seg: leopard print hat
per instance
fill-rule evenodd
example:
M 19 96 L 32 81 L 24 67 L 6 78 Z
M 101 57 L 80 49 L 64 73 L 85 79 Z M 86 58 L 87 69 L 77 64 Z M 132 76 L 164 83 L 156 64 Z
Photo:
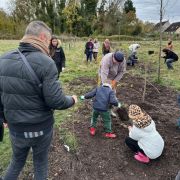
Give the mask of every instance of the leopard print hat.
M 134 125 L 139 128 L 144 128 L 150 125 L 151 123 L 152 118 L 151 120 L 151 118 L 146 112 L 142 111 L 140 107 L 136 105 L 132 104 L 134 105 L 130 105 L 129 108 L 129 117 L 133 122 Z

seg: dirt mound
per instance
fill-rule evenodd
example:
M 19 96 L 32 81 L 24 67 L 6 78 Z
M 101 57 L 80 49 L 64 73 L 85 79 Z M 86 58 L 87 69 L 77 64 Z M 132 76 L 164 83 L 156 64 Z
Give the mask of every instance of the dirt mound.
M 128 135 L 128 131 L 123 124 L 129 125 L 129 121 L 121 121 L 123 118 L 127 120 L 127 116 L 113 119 L 113 130 L 117 135 L 117 139 L 112 140 L 103 138 L 103 129 L 101 119 L 99 122 L 96 137 L 91 137 L 88 132 L 91 115 L 91 101 L 85 101 L 83 107 L 81 107 L 73 117 L 75 118 L 74 131 L 71 124 L 64 125 L 74 132 L 78 140 L 79 145 L 77 151 L 74 153 L 67 152 L 63 146 L 63 143 L 60 139 L 58 131 L 55 132 L 53 144 L 51 148 L 50 159 L 50 179 L 55 180 L 92 180 L 90 179 L 100 180 L 167 180 L 174 179 L 180 167 L 180 133 L 175 128 L 175 122 L 178 116 L 179 111 L 176 102 L 176 93 L 171 89 L 154 84 L 157 89 L 150 85 L 147 86 L 146 102 L 142 103 L 143 79 L 138 77 L 133 77 L 129 75 L 126 75 L 121 82 L 117 92 L 118 99 L 128 105 L 133 103 L 138 105 L 151 115 L 155 122 L 158 130 L 165 141 L 165 149 L 161 157 L 155 160 L 153 160 L 147 165 L 140 163 L 134 160 L 132 152 L 126 146 L 124 142 L 125 137 Z M 87 82 L 87 78 L 86 81 L 79 79 L 78 82 L 84 86 Z M 89 79 L 89 83 L 91 82 L 94 87 L 94 80 Z M 70 84 L 76 85 L 75 81 Z M 121 109 L 120 114 L 122 114 Z

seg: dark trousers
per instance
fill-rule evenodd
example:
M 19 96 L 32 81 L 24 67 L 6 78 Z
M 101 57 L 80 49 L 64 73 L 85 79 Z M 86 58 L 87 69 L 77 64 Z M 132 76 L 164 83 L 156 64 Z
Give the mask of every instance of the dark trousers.
M 175 60 L 173 59 L 166 59 L 167 68 L 169 69 L 173 69 L 173 65 L 172 65 L 174 61 L 175 63 Z
M 92 59 L 92 56 L 93 52 L 87 52 L 86 55 L 86 59 L 88 62 L 89 58 L 91 63 Z
M 93 57 L 96 62 L 97 60 L 97 58 L 98 52 L 93 52 Z
M 0 126 L 0 142 L 3 141 L 4 132 L 4 128 L 3 124 L 1 125 Z
M 145 154 L 143 150 L 139 147 L 138 143 L 139 142 L 129 137 L 126 137 L 125 142 L 128 147 L 134 152 L 136 153 L 140 152 L 144 154 Z
M 58 72 L 58 80 L 60 76 L 60 74 L 62 71 L 62 64 L 60 63 L 56 63 L 56 65 Z
M 32 138 L 26 138 L 18 137 L 10 132 L 10 138 L 13 152 L 11 161 L 8 167 L 4 180 L 17 180 L 20 173 L 25 164 L 30 148 L 32 148 L 33 155 L 33 159 L 34 171 L 35 180 L 46 180 L 48 175 L 48 152 L 52 138 L 53 130 L 52 128 L 47 134 L 38 137 Z
M 96 111 L 98 110 L 93 110 L 93 114 L 91 120 L 91 127 L 97 128 L 96 127 L 97 121 L 99 116 L 101 116 L 103 120 L 104 124 L 104 128 L 106 133 L 112 132 L 112 127 L 111 127 L 112 125 L 111 120 L 111 116 L 109 111 L 104 112 Z

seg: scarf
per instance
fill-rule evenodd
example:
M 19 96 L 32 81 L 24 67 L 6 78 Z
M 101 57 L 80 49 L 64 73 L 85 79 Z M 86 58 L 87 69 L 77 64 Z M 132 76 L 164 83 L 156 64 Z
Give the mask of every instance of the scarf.
M 43 53 L 49 56 L 49 50 L 48 45 L 45 44 L 42 40 L 37 37 L 29 35 L 25 35 L 21 40 L 20 42 L 23 43 L 28 43 L 32 45 L 34 47 L 38 49 Z

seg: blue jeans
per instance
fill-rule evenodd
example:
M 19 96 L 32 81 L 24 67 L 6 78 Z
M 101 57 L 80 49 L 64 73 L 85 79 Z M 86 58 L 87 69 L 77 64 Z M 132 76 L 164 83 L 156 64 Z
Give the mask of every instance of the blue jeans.
M 89 58 L 91 63 L 92 59 L 93 52 L 87 52 L 86 55 L 87 60 L 88 62 Z
M 33 138 L 24 138 L 18 137 L 10 132 L 10 138 L 13 152 L 11 161 L 8 167 L 4 180 L 17 180 L 18 177 L 21 171 L 25 164 L 30 148 L 32 148 L 33 154 L 33 160 L 34 170 L 35 180 L 46 180 L 48 175 L 48 152 L 51 142 L 53 133 L 53 129 L 49 129 L 51 130 L 46 134 L 45 135 Z
M 172 63 L 174 62 L 174 59 L 166 59 L 166 62 L 168 69 L 173 69 Z

